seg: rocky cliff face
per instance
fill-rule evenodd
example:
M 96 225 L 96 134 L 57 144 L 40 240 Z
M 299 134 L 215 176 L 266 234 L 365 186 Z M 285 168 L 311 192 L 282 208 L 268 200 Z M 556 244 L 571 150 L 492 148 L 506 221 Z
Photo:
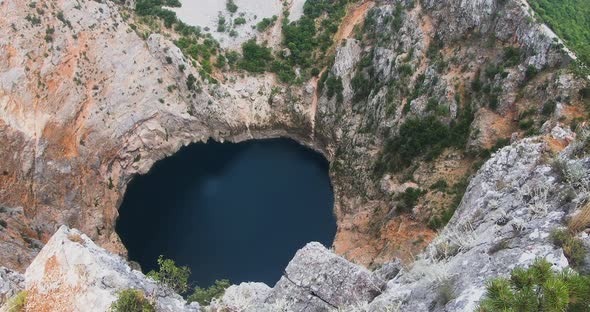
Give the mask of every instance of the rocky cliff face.
M 454 208 L 451 193 L 427 190 L 442 178 L 449 186 L 457 185 L 472 172 L 470 168 L 482 160 L 478 156 L 504 142 L 535 133 L 530 129 L 540 129 L 546 120 L 568 122 L 581 116 L 579 89 L 585 83 L 563 70 L 569 61 L 568 51 L 562 50 L 558 39 L 544 26 L 534 22 L 533 14 L 524 1 L 479 1 L 381 1 L 368 12 L 362 34 L 346 40 L 336 54 L 332 75 L 343 78 L 343 104 L 325 96 L 321 98 L 316 126 L 338 143 L 333 162 L 334 179 L 340 194 L 341 222 L 335 245 L 336 251 L 365 264 L 385 262 L 392 256 L 407 257 L 433 238 L 433 233 L 425 225 L 431 217 Z M 388 141 L 408 119 L 429 117 L 433 115 L 450 124 L 470 123 L 465 144 L 447 150 L 430 162 L 414 161 L 412 165 L 396 173 L 378 172 L 377 177 L 371 175 Z M 409 215 L 399 214 L 396 197 L 409 187 L 420 188 L 427 191 Z M 355 90 L 354 80 L 364 76 L 366 82 Z M 540 114 L 544 106 L 553 107 L 544 115 Z M 511 60 L 510 51 L 515 51 L 516 57 Z M 535 124 L 530 128 L 523 127 L 524 123 Z
M 186 144 L 210 139 L 239 141 L 254 138 L 290 136 L 312 146 L 306 125 L 293 120 L 305 113 L 300 103 L 285 103 L 282 93 L 269 100 L 273 81 L 270 77 L 245 77 L 231 86 L 203 84 L 204 92 L 198 93 L 187 90 L 186 80 L 189 74 L 199 75 L 176 46 L 159 34 L 142 40 L 121 17 L 118 6 L 110 2 L 82 1 L 37 2 L 11 1 L 0 2 L 0 140 L 2 144 L 0 178 L 0 219 L 7 221 L 0 232 L 0 256 L 2 263 L 14 268 L 24 269 L 42 245 L 62 223 L 79 228 L 98 242 L 114 251 L 124 251 L 114 230 L 117 208 L 127 184 L 134 174 L 146 173 L 155 161 L 173 153 Z M 291 97 L 302 96 L 292 91 Z
M 114 230 L 118 205 L 132 175 L 146 173 L 154 162 L 177 151 L 182 145 L 210 139 L 235 141 L 286 135 L 323 153 L 332 163 L 331 171 L 337 202 L 335 209 L 339 228 L 335 244 L 336 252 L 365 265 L 378 265 L 399 256 L 405 259 L 423 249 L 436 234 L 425 225 L 428 220 L 453 204 L 450 194 L 428 190 L 409 214 L 398 212 L 399 194 L 410 186 L 427 189 L 439 178 L 445 178 L 449 184 L 457 184 L 479 158 L 469 156 L 492 147 L 500 140 L 525 136 L 530 129 L 520 129 L 519 120 L 533 124 L 532 129 L 550 128 L 559 120 L 566 123 L 582 115 L 578 90 L 586 83 L 565 71 L 569 58 L 546 28 L 534 22 L 524 1 L 386 1 L 353 3 L 340 33 L 330 77 L 341 77 L 343 88 L 342 102 L 319 90 L 316 79 L 302 86 L 281 86 L 270 73 L 252 77 L 226 71 L 219 85 L 208 82 L 165 34 L 152 34 L 143 39 L 132 28 L 133 16 L 111 1 L 43 1 L 3 0 L 0 6 L 0 159 L 0 261 L 8 267 L 23 270 L 62 223 L 79 229 L 100 245 L 119 254 L 126 253 Z M 408 118 L 431 116 L 434 102 L 444 124 L 458 123 L 468 102 L 474 115 L 464 147 L 449 148 L 432 162 L 418 157 L 410 169 L 398 173 L 373 172 L 387 142 Z M 351 81 L 360 72 L 372 82 L 362 97 Z M 506 50 L 510 47 L 519 51 L 508 68 L 486 71 L 507 61 Z M 195 76 L 203 92 L 188 89 L 186 81 L 190 74 Z M 546 103 L 556 104 L 544 118 L 541 112 Z M 480 81 L 481 91 L 473 91 L 473 81 Z M 355 25 L 364 29 L 359 36 L 352 30 Z
M 564 224 L 564 220 L 577 213 L 588 195 L 586 190 L 590 185 L 590 157 L 576 157 L 585 145 L 576 142 L 557 154 L 554 143 L 567 144 L 569 133 L 560 128 L 555 128 L 546 135 L 523 140 L 502 149 L 483 165 L 469 185 L 464 198 L 451 222 L 417 259 L 411 266 L 405 266 L 399 262 L 391 262 L 372 272 L 337 255 L 317 243 L 310 243 L 299 251 L 288 265 L 282 278 L 273 288 L 261 283 L 246 283 L 230 286 L 221 298 L 214 300 L 210 306 L 201 309 L 209 311 L 473 311 L 485 291 L 485 281 L 493 277 L 506 275 L 517 266 L 527 266 L 537 257 L 547 258 L 556 269 L 567 267 L 570 263 L 563 250 L 552 243 L 550 233 Z M 142 290 L 163 311 L 197 311 L 199 307 L 195 304 L 187 305 L 181 297 L 129 267 L 123 259 L 95 245 L 87 236 L 76 230 L 70 230 L 64 226 L 52 237 L 26 271 L 23 276 L 0 274 L 0 290 L 14 293 L 23 288 L 27 291 L 27 308 L 34 310 L 38 309 L 72 311 L 91 305 L 98 311 L 105 310 L 115 298 L 116 292 L 130 287 Z M 583 234 L 579 236 L 586 244 L 590 242 L 589 235 Z M 560 161 L 564 167 L 554 165 L 553 159 Z

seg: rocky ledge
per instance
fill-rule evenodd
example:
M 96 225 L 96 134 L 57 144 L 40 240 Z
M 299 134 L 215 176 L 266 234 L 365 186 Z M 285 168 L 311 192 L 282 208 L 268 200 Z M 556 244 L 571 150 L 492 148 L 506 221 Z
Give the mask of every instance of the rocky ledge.
M 317 243 L 310 243 L 299 251 L 288 265 L 282 278 L 272 288 L 262 283 L 246 283 L 230 286 L 221 298 L 214 300 L 208 308 L 188 303 L 180 296 L 130 267 L 124 259 L 98 246 L 79 231 L 62 226 L 49 241 L 28 268 L 24 276 L 0 268 L 0 299 L 4 300 L 23 289 L 27 291 L 27 310 L 78 311 L 90 306 L 96 311 L 107 310 L 120 290 L 128 288 L 140 289 L 163 311 L 229 310 L 236 311 L 473 311 L 484 294 L 486 279 L 506 275 L 517 266 L 528 266 L 538 257 L 546 258 L 557 270 L 571 265 L 563 250 L 553 244 L 549 233 L 565 225 L 564 221 L 576 215 L 588 196 L 587 190 L 590 185 L 590 158 L 578 157 L 588 138 L 583 138 L 563 148 L 574 135 L 557 126 L 542 136 L 522 140 L 502 149 L 483 165 L 471 181 L 461 204 L 452 220 L 412 265 L 403 266 L 397 261 L 389 263 L 372 272 L 341 257 Z M 586 233 L 577 235 L 588 247 L 590 239 Z M 578 270 L 587 271 L 589 267 L 579 266 Z

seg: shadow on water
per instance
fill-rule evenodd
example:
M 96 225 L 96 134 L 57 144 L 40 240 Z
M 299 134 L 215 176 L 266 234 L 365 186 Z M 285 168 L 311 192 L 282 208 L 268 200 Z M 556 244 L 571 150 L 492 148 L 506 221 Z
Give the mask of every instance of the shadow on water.
M 187 265 L 192 269 L 191 282 L 207 287 L 217 279 L 227 278 L 233 283 L 248 281 L 260 281 L 272 286 L 280 277 L 284 269 L 297 250 L 310 241 L 317 241 L 331 247 L 336 230 L 336 223 L 333 214 L 333 194 L 328 174 L 329 164 L 321 155 L 289 139 L 247 141 L 239 144 L 214 142 L 192 144 L 173 155 L 156 163 L 147 175 L 135 177 L 129 185 L 121 206 L 116 229 L 128 250 L 130 259 L 139 262 L 145 272 L 156 268 L 156 260 L 159 255 L 174 259 L 179 265 Z

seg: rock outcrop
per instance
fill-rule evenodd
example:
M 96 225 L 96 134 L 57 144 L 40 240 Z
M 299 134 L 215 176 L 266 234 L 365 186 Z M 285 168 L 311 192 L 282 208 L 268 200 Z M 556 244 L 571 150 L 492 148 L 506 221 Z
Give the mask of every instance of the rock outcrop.
M 195 303 L 188 305 L 184 299 L 169 289 L 144 276 L 141 272 L 131 269 L 124 259 L 105 250 L 94 243 L 84 234 L 77 230 L 62 226 L 52 237 L 27 269 L 24 275 L 24 289 L 26 293 L 26 311 L 86 311 L 90 308 L 94 311 L 108 311 L 111 304 L 117 297 L 117 292 L 122 290 L 131 288 L 140 290 L 145 293 L 147 298 L 154 301 L 158 311 L 199 311 L 199 306 Z

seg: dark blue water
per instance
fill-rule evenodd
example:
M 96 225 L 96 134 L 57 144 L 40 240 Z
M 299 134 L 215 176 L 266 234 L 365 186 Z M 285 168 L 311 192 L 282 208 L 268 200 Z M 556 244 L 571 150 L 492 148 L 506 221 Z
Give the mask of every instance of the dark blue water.
M 174 155 L 156 163 L 148 174 L 134 178 L 129 185 L 121 206 L 116 229 L 128 250 L 130 259 L 139 262 L 145 272 L 156 268 L 156 260 L 160 254 L 175 260 L 177 264 L 189 266 L 192 270 L 191 283 L 208 287 L 214 280 L 226 278 L 235 283 L 246 281 L 262 281 L 272 286 L 277 282 L 286 266 L 297 250 L 310 241 L 318 241 L 330 247 L 337 229 L 333 215 L 333 195 L 328 174 L 328 163 L 322 156 L 288 139 L 274 139 L 236 144 L 220 143 L 194 144 L 184 148 Z

